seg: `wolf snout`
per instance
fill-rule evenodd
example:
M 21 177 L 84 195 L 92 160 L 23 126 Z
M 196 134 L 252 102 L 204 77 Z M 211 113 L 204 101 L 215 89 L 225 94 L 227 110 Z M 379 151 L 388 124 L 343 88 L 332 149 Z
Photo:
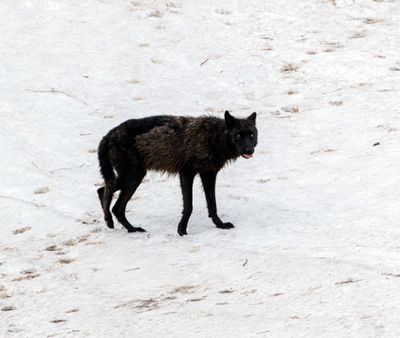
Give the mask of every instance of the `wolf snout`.
M 243 157 L 247 159 L 249 159 L 253 157 L 254 149 L 255 148 L 247 148 L 243 151 L 242 156 Z

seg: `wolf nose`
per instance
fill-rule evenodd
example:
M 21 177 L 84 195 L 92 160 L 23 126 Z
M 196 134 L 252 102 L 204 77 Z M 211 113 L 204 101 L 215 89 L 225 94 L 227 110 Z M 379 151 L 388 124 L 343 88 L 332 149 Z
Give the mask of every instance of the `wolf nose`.
M 253 154 L 254 153 L 254 149 L 250 148 L 246 148 L 244 151 L 245 154 Z

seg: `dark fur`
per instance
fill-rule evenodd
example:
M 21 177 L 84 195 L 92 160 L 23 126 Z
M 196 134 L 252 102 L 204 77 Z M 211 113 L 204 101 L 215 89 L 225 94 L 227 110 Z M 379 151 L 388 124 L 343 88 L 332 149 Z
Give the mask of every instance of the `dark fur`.
M 218 217 L 215 196 L 215 185 L 217 173 L 228 162 L 234 160 L 241 155 L 252 154 L 257 143 L 257 130 L 255 126 L 256 112 L 245 119 L 237 119 L 225 111 L 225 120 L 213 117 L 191 117 L 157 116 L 139 119 L 131 119 L 114 128 L 101 140 L 98 150 L 100 170 L 105 182 L 105 186 L 97 190 L 104 213 L 104 217 L 109 229 L 114 227 L 110 206 L 114 191 L 122 190 L 112 210 L 118 221 L 130 232 L 145 231 L 141 228 L 132 226 L 125 216 L 126 205 L 140 184 L 145 175 L 147 170 L 155 170 L 173 174 L 179 174 L 182 190 L 184 207 L 178 229 L 179 235 L 186 235 L 187 224 L 192 211 L 192 188 L 194 177 L 199 174 L 202 181 L 206 197 L 209 215 L 217 227 L 226 229 L 235 227 L 230 223 L 225 223 Z

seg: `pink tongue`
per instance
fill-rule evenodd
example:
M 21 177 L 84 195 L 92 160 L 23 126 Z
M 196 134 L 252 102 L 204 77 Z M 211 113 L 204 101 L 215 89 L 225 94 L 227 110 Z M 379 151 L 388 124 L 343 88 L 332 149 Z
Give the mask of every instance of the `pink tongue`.
M 251 158 L 254 156 L 251 154 L 243 154 L 243 158 L 244 157 L 247 159 Z

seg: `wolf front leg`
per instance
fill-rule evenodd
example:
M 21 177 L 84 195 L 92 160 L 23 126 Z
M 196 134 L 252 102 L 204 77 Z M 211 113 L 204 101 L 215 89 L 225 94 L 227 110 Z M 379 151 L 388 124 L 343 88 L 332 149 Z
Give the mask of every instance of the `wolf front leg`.
M 217 228 L 226 229 L 234 228 L 233 224 L 229 222 L 224 223 L 219 217 L 217 213 L 217 207 L 216 205 L 215 190 L 217 172 L 206 172 L 204 173 L 200 173 L 201 180 L 203 185 L 206 198 L 209 215 L 213 222 Z
M 193 209 L 192 203 L 193 181 L 196 174 L 191 171 L 180 171 L 180 180 L 183 198 L 183 206 L 182 217 L 179 223 L 178 228 L 178 233 L 180 236 L 187 235 L 187 225 Z

